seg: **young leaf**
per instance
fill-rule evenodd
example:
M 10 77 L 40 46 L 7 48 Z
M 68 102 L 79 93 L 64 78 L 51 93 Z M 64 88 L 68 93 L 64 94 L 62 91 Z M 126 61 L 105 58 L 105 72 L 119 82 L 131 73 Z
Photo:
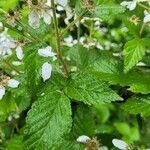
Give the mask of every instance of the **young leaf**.
M 59 143 L 63 135 L 67 133 L 69 130 L 71 126 L 71 109 L 69 99 L 65 96 L 57 92 L 50 93 L 52 92 L 49 93 L 39 98 L 39 100 L 34 103 L 31 109 L 28 114 L 26 122 L 26 127 L 24 131 L 25 133 L 25 147 L 30 150 L 35 149 L 50 149 L 54 147 L 54 145 Z
M 149 95 L 146 95 L 142 96 L 134 96 L 128 99 L 126 103 L 123 104 L 122 108 L 126 111 L 132 114 L 141 114 L 143 116 L 150 116 L 150 108 L 149 110 L 150 104 L 150 97 Z
M 124 63 L 125 67 L 124 71 L 127 72 L 140 61 L 145 54 L 145 47 L 144 43 L 142 39 L 136 39 L 132 40 L 128 42 L 125 44 L 124 53 Z
M 98 78 L 94 77 L 94 75 L 86 74 L 79 74 L 73 78 L 70 82 L 65 90 L 65 93 L 71 98 L 76 100 L 81 101 L 85 103 L 90 105 L 92 104 L 94 105 L 107 102 L 110 103 L 112 101 L 114 101 L 121 100 L 121 99 L 115 92 L 110 89 L 106 83 Z

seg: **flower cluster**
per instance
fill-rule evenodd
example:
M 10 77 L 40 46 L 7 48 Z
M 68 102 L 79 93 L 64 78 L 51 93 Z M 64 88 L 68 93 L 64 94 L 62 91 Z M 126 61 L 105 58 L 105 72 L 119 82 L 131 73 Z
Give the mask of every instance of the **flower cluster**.
M 16 40 L 14 39 L 7 33 L 8 29 L 6 28 L 4 28 L 4 31 L 0 33 L 0 46 L 1 44 L 0 49 L 0 57 L 2 58 L 6 58 L 11 55 L 13 54 L 13 49 L 16 49 L 16 55 L 19 60 L 22 60 L 24 56 L 22 48 L 22 44 L 21 44 Z M 3 27 L 3 24 L 1 24 L 1 27 Z
M 150 1 L 148 0 L 134 0 L 132 1 L 124 1 L 120 4 L 123 6 L 127 8 L 131 11 L 135 9 L 138 3 L 139 4 L 141 2 L 147 2 L 150 7 Z M 149 23 L 150 21 L 150 11 L 149 13 L 146 9 L 144 12 L 144 17 L 143 22 L 145 23 Z M 135 24 L 137 25 L 137 21 Z
M 45 23 L 49 25 L 50 23 L 51 25 L 52 17 L 53 17 L 51 5 L 51 1 L 49 0 L 48 0 L 45 2 L 36 1 L 38 2 L 34 4 L 31 0 L 28 0 L 28 5 L 30 10 L 29 17 L 29 25 L 33 27 L 34 28 L 38 28 L 40 25 L 40 20 L 43 19 Z M 58 1 L 58 0 L 54 2 L 59 6 L 57 6 L 57 10 L 60 11 L 65 10 L 66 12 L 66 16 L 67 16 L 65 20 L 64 20 L 66 24 L 69 24 L 69 20 L 71 19 L 73 15 L 72 16 L 72 11 L 70 7 L 66 4 L 68 3 L 67 0 L 60 0 Z M 58 15 L 57 13 L 57 17 L 60 17 L 59 13 Z
M 7 28 L 4 32 L 0 33 L 0 46 L 1 44 L 0 49 L 0 56 L 5 58 L 11 55 L 12 53 L 12 48 L 13 50 L 16 46 L 16 40 L 12 39 L 7 33 Z
M 11 78 L 5 75 L 1 74 L 0 77 L 0 101 L 2 99 L 5 94 L 5 87 L 7 86 L 13 88 L 17 88 L 19 85 L 20 84 L 19 81 L 15 80 L 16 79 L 11 79 Z
M 44 82 L 50 78 L 51 76 L 52 69 L 52 65 L 50 63 L 46 62 L 42 65 L 41 75 L 43 79 Z M 52 61 L 56 60 L 56 53 L 52 52 L 52 48 L 49 46 L 45 48 L 43 48 L 38 50 L 38 54 L 43 57 L 50 57 L 54 60 Z

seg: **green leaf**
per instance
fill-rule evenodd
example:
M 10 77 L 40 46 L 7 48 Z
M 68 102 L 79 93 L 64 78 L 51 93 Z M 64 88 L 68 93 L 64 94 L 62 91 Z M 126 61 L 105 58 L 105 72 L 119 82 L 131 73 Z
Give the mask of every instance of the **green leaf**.
M 15 137 L 9 140 L 6 145 L 6 149 L 9 150 L 23 150 L 23 146 L 22 139 L 23 141 L 23 136 L 15 136 Z
M 8 95 L 4 97 L 3 100 L 0 101 L 0 122 L 1 122 L 5 121 L 9 114 L 9 113 L 14 111 L 15 113 L 17 109 L 17 106 L 14 100 Z
M 123 7 L 117 4 L 112 4 L 114 3 L 110 4 L 102 4 L 96 7 L 95 11 L 91 14 L 95 16 L 93 17 L 98 17 L 102 19 L 107 20 L 114 16 L 115 15 L 117 15 L 124 12 L 125 10 Z
M 73 122 L 72 133 L 76 140 L 80 135 L 88 135 L 86 136 L 92 137 L 94 135 L 96 128 L 95 120 L 93 119 L 95 119 L 93 113 L 92 114 L 92 109 L 86 105 L 82 104 L 78 105 L 78 107 L 74 115 Z
M 0 7 L 7 11 L 11 8 L 12 9 L 13 9 L 17 6 L 18 2 L 18 0 L 10 0 L 12 1 L 8 0 L 2 0 L 4 1 L 0 1 Z
M 110 103 L 112 101 L 116 101 L 121 99 L 115 92 L 111 90 L 105 82 L 92 75 L 88 74 L 79 74 L 74 77 L 73 78 L 70 82 L 65 90 L 65 93 L 71 98 L 80 101 L 84 102 L 85 104 L 89 104 L 89 105 L 93 104 L 94 105 L 107 102 Z
M 84 69 L 86 67 L 98 58 L 99 54 L 99 52 L 94 49 L 91 49 L 89 50 L 81 45 L 76 45 L 72 47 L 71 48 L 69 51 L 69 56 L 71 60 L 71 62 L 70 63 L 75 66 L 76 66 L 80 69 Z
M 123 137 L 124 140 L 125 138 L 125 141 L 130 143 L 134 141 L 138 141 L 140 137 L 139 135 L 139 131 L 138 130 L 137 125 L 132 125 L 131 127 L 128 123 L 124 122 L 117 122 L 116 121 L 115 126 L 118 131 Z M 133 134 L 130 134 L 131 133 Z
M 143 116 L 150 116 L 150 108 L 149 110 L 150 106 L 150 96 L 148 95 L 144 95 L 146 96 L 134 96 L 128 99 L 127 102 L 122 105 L 122 108 L 126 111 L 132 114 L 141 114 Z
M 44 94 L 51 93 L 49 92 L 59 91 L 63 90 L 63 89 L 66 85 L 66 78 L 62 76 L 63 75 L 56 73 L 58 72 L 53 72 L 52 76 L 51 76 L 50 80 L 49 80 L 46 82 L 41 82 L 39 86 L 39 88 L 37 92 L 37 95 L 38 97 Z
M 69 139 L 63 140 L 61 145 L 60 145 L 56 148 L 53 149 L 56 150 L 83 150 L 85 146 L 86 145 L 83 145 L 79 143 L 76 142 L 76 139 L 72 139 L 70 136 Z
M 38 61 L 37 50 L 39 49 L 39 45 L 34 43 L 30 44 L 29 44 L 24 47 L 25 54 L 24 61 L 25 66 L 25 70 L 27 77 L 28 86 L 28 90 L 31 95 L 36 94 L 38 83 L 39 85 L 40 77 L 39 71 L 38 68 L 39 70 L 38 65 Z
M 133 40 L 132 40 L 126 43 L 124 49 L 123 54 L 124 52 L 124 63 L 125 67 L 124 71 L 127 72 L 141 60 L 145 54 L 145 47 L 144 43 L 142 39 L 135 39 Z
M 122 16 L 122 18 L 123 22 L 128 29 L 130 31 L 128 33 L 133 35 L 135 37 L 139 37 L 140 36 L 139 32 L 141 27 L 139 26 L 141 25 L 137 25 L 137 26 L 129 20 L 128 16 Z
M 41 45 L 36 43 L 31 43 L 24 46 L 24 48 L 25 53 L 24 62 L 25 72 L 27 77 L 27 81 L 28 91 L 30 93 L 31 97 L 35 97 L 36 93 L 37 93 L 38 87 L 42 80 L 40 73 L 43 63 L 47 62 L 51 63 L 52 60 L 49 58 L 44 58 L 38 55 L 38 49 L 41 48 Z
M 40 97 L 39 100 L 34 103 L 31 109 L 28 114 L 26 122 L 25 135 L 25 147 L 30 150 L 35 149 L 41 149 L 45 150 L 50 149 L 55 146 L 54 145 L 59 143 L 61 139 L 64 134 L 68 133 L 71 126 L 71 108 L 70 103 L 68 98 L 62 94 L 58 92 L 54 92 L 52 93 L 50 92 L 45 95 Z
M 127 86 L 131 87 L 128 89 L 133 92 L 138 93 L 148 94 L 150 91 L 150 79 L 149 77 L 150 73 L 141 71 L 135 68 L 130 71 L 131 72 L 125 73 L 124 74 L 123 66 L 123 62 L 117 59 L 116 59 L 109 55 L 101 55 L 100 58 L 88 67 L 87 70 L 90 74 L 94 74 L 95 75 L 102 80 L 107 81 L 109 81 L 110 84 L 115 85 L 119 84 L 119 85 L 123 86 Z
M 86 4 L 80 3 L 82 2 L 78 0 L 76 3 L 76 5 L 75 10 L 77 15 L 81 15 L 84 11 L 85 12 L 87 13 L 83 16 L 93 17 L 97 17 L 108 21 L 108 20 L 116 15 L 120 14 L 124 12 L 125 12 L 125 8 L 117 4 L 112 3 L 108 4 L 109 3 L 105 4 L 103 4 L 96 6 L 98 5 L 94 3 L 90 5 L 93 6 L 93 10 L 89 11 L 88 8 L 86 10 Z M 95 6 L 95 10 L 94 8 Z

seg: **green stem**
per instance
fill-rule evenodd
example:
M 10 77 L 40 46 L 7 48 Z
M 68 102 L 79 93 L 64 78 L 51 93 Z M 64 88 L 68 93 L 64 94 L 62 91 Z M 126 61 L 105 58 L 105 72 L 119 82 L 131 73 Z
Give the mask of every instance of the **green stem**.
M 78 43 L 77 48 L 77 57 L 78 61 L 76 62 L 77 64 L 77 68 L 79 71 L 79 67 L 80 61 L 79 63 L 80 59 L 80 55 L 79 48 L 80 44 L 79 46 L 80 40 L 80 34 L 81 30 L 80 26 L 80 22 L 79 21 L 79 25 L 77 29 L 77 39 Z
M 140 35 L 141 37 L 144 30 L 146 24 L 144 22 L 140 30 Z
M 39 41 L 37 42 L 43 43 L 43 41 L 42 41 L 37 37 L 34 36 L 28 29 L 28 27 L 24 26 L 20 21 L 16 20 L 16 23 L 22 27 L 25 32 L 24 32 L 22 32 L 15 28 L 10 25 L 3 20 L 2 21 L 2 22 L 5 26 L 6 27 L 20 34 L 21 35 L 22 35 L 32 41 Z M 6 15 L 7 13 L 7 12 L 0 8 L 0 12 L 1 12 Z M 31 36 L 26 35 L 25 33 L 26 31 L 26 33 L 30 35 Z
M 53 9 L 52 8 L 53 13 L 53 17 L 55 30 L 56 38 L 56 48 L 57 56 L 61 62 L 63 66 L 64 70 L 66 76 L 69 76 L 68 67 L 67 69 L 67 64 L 65 62 L 60 49 L 61 48 L 60 41 L 60 37 L 59 32 L 57 19 L 56 14 L 56 12 L 54 0 L 51 0 L 52 7 Z
M 90 28 L 90 41 L 92 38 L 93 30 L 94 24 L 92 21 Z
M 21 35 L 32 41 L 35 41 L 33 40 L 37 41 L 36 40 L 31 37 L 27 35 L 22 31 L 22 32 L 17 29 L 13 27 L 7 23 L 3 21 L 2 20 L 3 25 L 7 28 L 15 32 L 16 32 Z
M 64 29 L 66 30 L 63 30 L 62 34 L 61 32 L 61 37 L 62 37 L 64 33 L 70 29 L 74 24 L 78 22 L 81 18 L 87 11 L 84 11 L 80 14 L 82 15 L 80 15 L 73 21 Z
M 150 8 L 141 3 L 137 3 L 138 5 L 145 9 L 149 12 L 150 12 Z
M 2 8 L 0 8 L 0 12 L 1 12 L 5 14 L 7 14 L 6 10 L 5 12 Z
M 3 58 L 3 62 L 11 69 L 15 71 L 19 74 L 21 73 L 15 68 L 17 67 L 15 67 L 9 63 L 5 60 Z
M 45 44 L 44 42 L 37 37 L 35 36 L 29 31 L 28 26 L 24 26 L 20 21 L 16 21 L 18 24 L 19 25 L 23 28 L 25 32 L 29 34 L 34 40 L 39 42 Z M 33 30 L 33 29 L 32 28 L 32 30 Z

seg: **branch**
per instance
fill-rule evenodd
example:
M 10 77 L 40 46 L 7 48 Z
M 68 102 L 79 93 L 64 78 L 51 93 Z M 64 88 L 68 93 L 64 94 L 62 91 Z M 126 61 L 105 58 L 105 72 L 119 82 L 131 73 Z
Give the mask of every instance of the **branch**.
M 57 55 L 63 66 L 65 73 L 66 76 L 69 76 L 69 73 L 67 68 L 67 64 L 65 62 L 60 49 L 61 48 L 60 43 L 60 37 L 59 32 L 57 19 L 56 14 L 56 12 L 54 0 L 51 0 L 52 7 L 53 9 L 52 8 L 53 14 L 54 23 L 56 38 L 56 49 Z

